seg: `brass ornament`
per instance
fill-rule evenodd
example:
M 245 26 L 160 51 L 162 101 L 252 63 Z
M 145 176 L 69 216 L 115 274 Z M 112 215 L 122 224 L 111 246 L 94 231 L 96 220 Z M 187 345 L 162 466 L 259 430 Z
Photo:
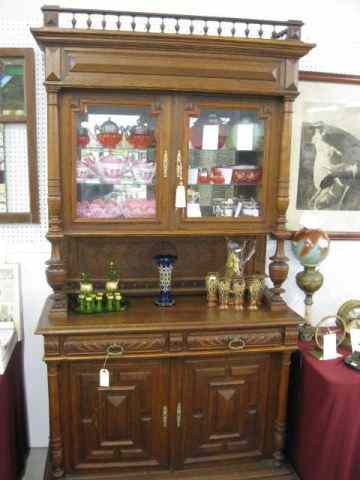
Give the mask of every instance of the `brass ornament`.
M 243 310 L 244 308 L 244 297 L 246 285 L 246 283 L 244 279 L 235 279 L 233 282 L 233 286 L 232 290 L 234 295 L 234 300 L 235 310 Z
M 217 299 L 218 286 L 219 276 L 217 272 L 210 272 L 206 275 L 205 279 L 205 283 L 207 291 L 207 298 L 208 306 L 211 307 L 215 307 L 217 304 L 218 297 Z
M 252 275 L 247 277 L 246 278 L 246 288 L 248 292 L 249 298 L 249 302 L 248 309 L 253 311 L 258 310 L 259 306 L 261 302 L 264 286 L 264 275 Z
M 322 341 L 324 334 L 328 333 L 335 333 L 337 334 L 336 338 L 336 342 L 337 346 L 341 345 L 345 338 L 346 334 L 346 329 L 344 319 L 340 315 L 336 314 L 337 315 L 329 315 L 322 318 L 315 328 L 315 342 L 318 348 L 321 350 L 323 349 L 323 345 Z M 330 321 L 333 321 L 334 325 L 330 325 Z M 336 328 L 336 330 L 329 330 L 332 328 Z M 324 333 L 324 329 L 326 332 Z
M 224 277 L 219 280 L 218 284 L 219 302 L 219 309 L 228 309 L 230 292 L 231 288 L 231 282 L 228 278 Z

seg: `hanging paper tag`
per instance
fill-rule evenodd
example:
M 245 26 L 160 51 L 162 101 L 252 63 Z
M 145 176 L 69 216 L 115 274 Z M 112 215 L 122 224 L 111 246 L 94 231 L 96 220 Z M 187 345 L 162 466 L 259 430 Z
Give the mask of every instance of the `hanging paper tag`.
M 100 387 L 109 387 L 110 385 L 110 375 L 108 370 L 106 369 L 101 369 L 100 372 L 100 376 L 99 383 Z
M 332 334 L 325 334 L 323 337 L 323 360 L 328 360 L 337 358 L 338 356 L 336 348 L 336 334 L 334 333 Z
M 237 133 L 236 142 L 236 150 L 241 151 L 247 150 L 252 151 L 253 149 L 253 124 L 249 123 L 251 124 L 238 124 L 237 126 L 237 130 L 236 135 Z
M 198 218 L 202 217 L 200 206 L 199 204 L 193 203 L 188 203 L 187 206 L 187 217 L 190 218 Z
M 202 146 L 202 150 L 217 150 L 218 148 L 219 134 L 219 126 L 217 125 L 204 125 L 203 130 Z

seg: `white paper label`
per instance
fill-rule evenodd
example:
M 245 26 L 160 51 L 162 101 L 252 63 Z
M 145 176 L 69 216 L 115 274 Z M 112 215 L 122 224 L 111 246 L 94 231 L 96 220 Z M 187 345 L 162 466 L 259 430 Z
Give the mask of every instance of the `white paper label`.
M 360 329 L 358 328 L 351 328 L 350 331 L 351 344 L 352 348 L 352 352 L 356 352 L 354 351 L 360 352 Z
M 253 150 L 253 124 L 249 123 L 250 124 L 241 124 L 237 125 L 236 138 L 236 149 L 239 151 L 249 150 Z
M 189 168 L 188 171 L 188 179 L 187 183 L 190 185 L 194 185 L 198 183 L 198 168 Z
M 198 218 L 202 216 L 201 213 L 200 205 L 198 204 L 192 203 L 188 203 L 187 206 L 187 217 L 190 218 Z
M 217 150 L 218 148 L 219 132 L 219 126 L 217 125 L 204 125 L 203 129 L 202 148 L 204 150 Z
M 328 360 L 337 358 L 336 341 L 336 334 L 334 333 L 332 334 L 325 334 L 323 337 L 323 360 Z
M 99 383 L 100 387 L 109 387 L 110 383 L 110 375 L 108 370 L 106 369 L 101 369 L 100 372 L 100 376 Z

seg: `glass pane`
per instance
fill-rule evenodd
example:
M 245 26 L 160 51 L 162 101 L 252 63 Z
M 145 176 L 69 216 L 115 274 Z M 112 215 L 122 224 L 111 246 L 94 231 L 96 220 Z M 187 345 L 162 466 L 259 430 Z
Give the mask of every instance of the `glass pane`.
M 150 109 L 143 107 L 106 107 L 90 106 L 86 116 L 82 115 L 78 119 L 78 130 L 77 134 L 78 154 L 76 170 L 77 184 L 77 217 L 82 218 L 125 219 L 152 218 L 156 217 L 156 189 L 155 185 L 156 177 L 156 118 L 151 115 Z
M 25 115 L 24 86 L 24 58 L 0 58 L 0 115 L 8 116 Z
M 0 124 L 0 213 L 3 213 L 7 211 L 7 205 L 6 186 L 6 182 L 5 159 L 5 128 L 4 124 Z
M 30 212 L 29 180 L 27 138 L 27 126 L 23 123 L 0 123 L 0 213 L 9 213 Z
M 187 180 L 187 217 L 235 217 L 252 216 L 257 217 L 261 215 L 261 184 L 263 157 L 264 133 L 264 123 L 253 110 L 211 109 L 202 109 L 200 117 L 189 117 L 189 164 Z

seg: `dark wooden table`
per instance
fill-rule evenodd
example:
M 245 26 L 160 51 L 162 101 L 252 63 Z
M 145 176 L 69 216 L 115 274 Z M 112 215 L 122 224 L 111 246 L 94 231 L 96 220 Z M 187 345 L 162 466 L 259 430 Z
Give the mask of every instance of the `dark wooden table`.
M 25 468 L 26 460 L 29 449 L 26 408 L 23 375 L 23 347 L 22 342 L 18 342 L 15 348 L 4 375 L 0 375 L 0 480 L 15 480 L 20 477 Z
M 289 405 L 292 419 L 291 424 L 291 432 L 289 440 L 289 448 L 293 463 L 298 474 L 302 480 L 360 480 L 360 417 L 359 413 L 360 391 L 360 373 L 345 366 L 342 358 L 324 361 L 319 360 L 309 353 L 310 347 L 302 343 L 295 362 L 293 374 L 293 385 Z

